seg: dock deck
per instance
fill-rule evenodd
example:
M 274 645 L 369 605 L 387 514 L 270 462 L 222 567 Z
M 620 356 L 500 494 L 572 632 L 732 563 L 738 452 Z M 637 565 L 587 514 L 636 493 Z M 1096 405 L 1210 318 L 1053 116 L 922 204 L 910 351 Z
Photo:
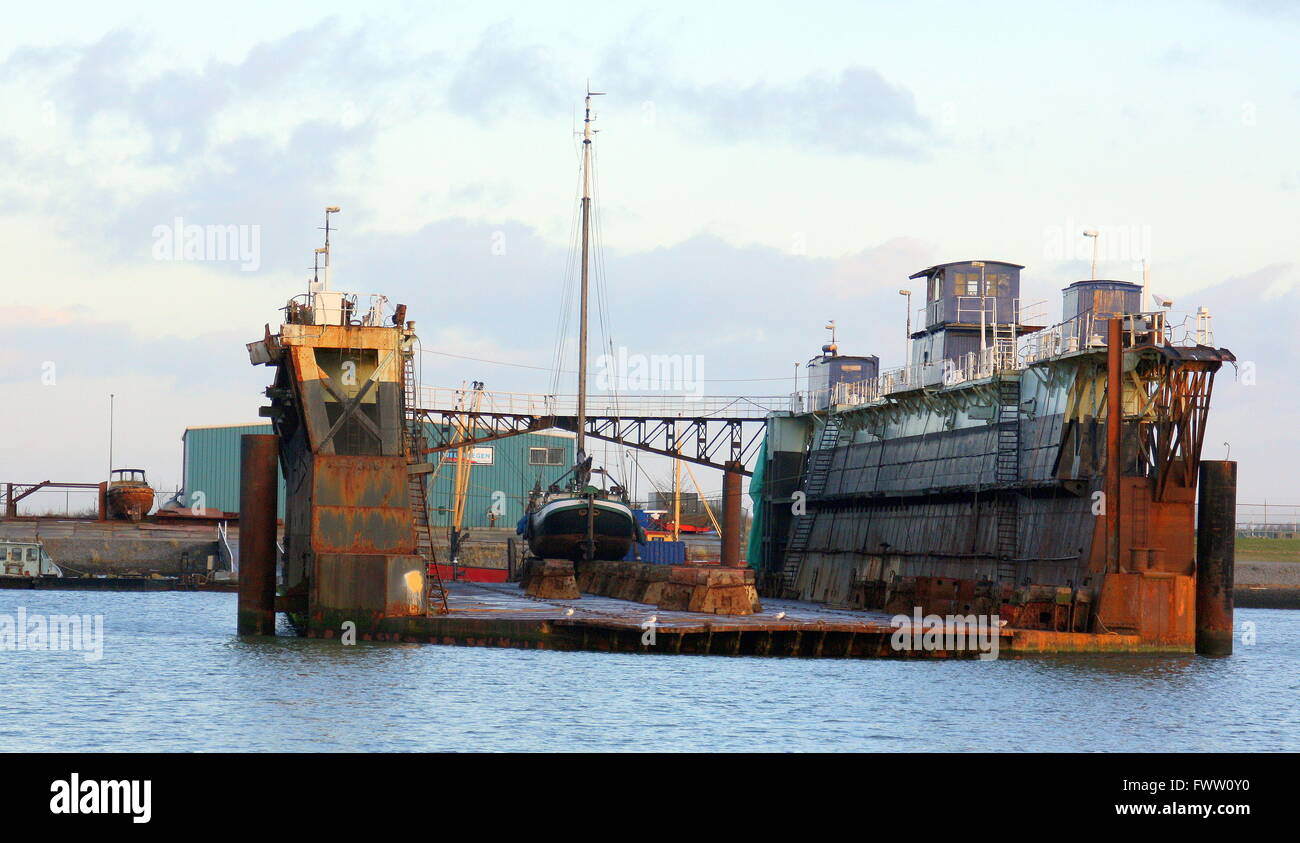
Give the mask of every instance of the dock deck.
M 1048 653 L 1152 653 L 1191 652 L 1189 647 L 1158 645 L 1140 640 L 1137 635 L 1077 633 L 1005 627 L 977 639 L 974 629 L 956 639 L 940 635 L 940 645 L 920 643 L 925 629 L 906 623 L 915 644 L 908 649 L 895 646 L 894 616 L 883 612 L 833 608 L 801 601 L 765 599 L 763 612 L 740 616 L 662 610 L 652 605 L 588 594 L 573 600 L 528 597 L 516 583 L 449 583 L 449 614 L 385 619 L 379 633 L 361 635 L 362 640 L 383 640 L 450 645 L 664 654 L 771 656 L 818 658 L 986 659 Z M 334 638 L 335 629 L 318 627 L 308 634 Z
M 386 620 L 385 632 L 362 638 L 458 645 L 650 653 L 861 658 L 976 658 L 981 654 L 976 649 L 899 651 L 890 644 L 896 630 L 889 615 L 882 612 L 835 609 L 804 602 L 768 599 L 761 613 L 739 616 L 661 610 L 652 605 L 587 594 L 576 600 L 531 598 L 515 583 L 459 583 L 449 584 L 449 614 Z M 1009 647 L 1012 631 L 998 631 L 999 645 Z M 324 630 L 325 637 L 333 637 L 333 630 Z
M 493 618 L 508 617 L 550 620 L 559 623 L 638 629 L 652 616 L 659 631 L 690 632 L 754 630 L 792 631 L 826 629 L 863 632 L 884 629 L 892 631 L 889 614 L 879 612 L 833 609 L 815 604 L 786 600 L 764 599 L 764 611 L 750 615 L 737 616 L 661 610 L 652 605 L 588 594 L 573 600 L 530 598 L 516 583 L 458 583 L 450 586 L 448 603 L 452 613 L 463 618 Z

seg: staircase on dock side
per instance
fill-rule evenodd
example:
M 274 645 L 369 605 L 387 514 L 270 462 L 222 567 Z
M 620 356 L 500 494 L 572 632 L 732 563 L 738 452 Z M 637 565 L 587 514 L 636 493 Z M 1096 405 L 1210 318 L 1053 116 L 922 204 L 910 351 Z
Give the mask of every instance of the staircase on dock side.
M 815 449 L 811 452 L 804 478 L 803 489 L 806 505 L 810 499 L 821 495 L 824 491 L 835 448 L 839 442 L 842 420 L 839 415 L 829 414 L 821 430 Z M 781 587 L 784 594 L 795 590 L 802 567 L 815 517 L 805 510 L 805 514 L 796 517 L 780 573 Z
M 445 614 L 449 611 L 446 588 L 438 572 L 432 536 L 426 483 L 427 471 L 414 469 L 425 469 L 425 441 L 422 422 L 415 410 L 418 397 L 414 365 L 414 353 L 404 350 L 403 393 L 405 421 L 404 443 L 408 466 L 412 469 L 408 474 L 408 500 L 412 517 L 416 553 L 424 560 L 426 575 L 426 597 L 429 614 Z

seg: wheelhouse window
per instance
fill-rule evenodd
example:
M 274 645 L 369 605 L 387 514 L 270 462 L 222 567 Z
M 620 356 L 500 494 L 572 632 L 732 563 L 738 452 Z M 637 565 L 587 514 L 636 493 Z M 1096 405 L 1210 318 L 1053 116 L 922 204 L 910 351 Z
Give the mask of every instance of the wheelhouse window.
M 971 271 L 954 273 L 955 277 L 954 289 L 956 294 L 962 296 L 981 296 L 980 286 L 981 278 L 979 271 Z

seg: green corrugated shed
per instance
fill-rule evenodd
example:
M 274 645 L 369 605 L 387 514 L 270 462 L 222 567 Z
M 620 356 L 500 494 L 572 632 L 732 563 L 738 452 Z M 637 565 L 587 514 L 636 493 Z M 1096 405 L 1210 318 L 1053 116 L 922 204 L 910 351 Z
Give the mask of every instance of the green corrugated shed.
M 464 522 L 467 527 L 490 526 L 492 521 L 489 511 L 497 492 L 505 513 L 495 519 L 496 527 L 512 527 L 522 517 L 529 491 L 539 479 L 543 488 L 559 479 L 574 463 L 574 437 L 556 432 L 543 434 L 524 434 L 491 442 L 476 448 L 477 460 L 471 469 Z M 245 434 L 268 434 L 274 432 L 269 424 L 252 424 L 187 428 L 184 434 L 184 482 L 188 503 L 193 506 L 197 501 L 196 493 L 203 492 L 202 506 L 236 513 L 239 507 L 240 437 Z M 455 471 L 454 452 L 440 454 L 430 493 L 431 521 L 436 526 L 450 524 Z M 284 509 L 284 481 L 281 475 L 279 482 L 279 511 L 282 518 Z M 548 464 L 538 464 L 544 457 Z
M 186 504 L 237 513 L 239 507 L 239 492 L 241 436 L 245 434 L 273 434 L 273 428 L 268 422 L 237 425 L 192 427 L 186 429 L 183 435 L 183 480 Z M 278 507 L 279 516 L 283 518 L 285 495 L 283 474 L 279 476 Z

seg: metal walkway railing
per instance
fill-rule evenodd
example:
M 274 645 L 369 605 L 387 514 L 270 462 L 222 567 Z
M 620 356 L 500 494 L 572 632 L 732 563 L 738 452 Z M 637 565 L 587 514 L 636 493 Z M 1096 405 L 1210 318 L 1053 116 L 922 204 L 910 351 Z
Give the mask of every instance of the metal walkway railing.
M 769 412 L 790 410 L 790 396 L 699 396 L 675 394 L 629 394 L 595 393 L 587 396 L 587 417 L 628 418 L 684 418 L 763 419 Z M 541 417 L 577 416 L 577 396 L 489 391 L 483 390 L 478 407 L 479 413 Z M 419 391 L 419 403 L 422 408 L 452 411 L 465 406 L 466 388 L 422 387 Z

